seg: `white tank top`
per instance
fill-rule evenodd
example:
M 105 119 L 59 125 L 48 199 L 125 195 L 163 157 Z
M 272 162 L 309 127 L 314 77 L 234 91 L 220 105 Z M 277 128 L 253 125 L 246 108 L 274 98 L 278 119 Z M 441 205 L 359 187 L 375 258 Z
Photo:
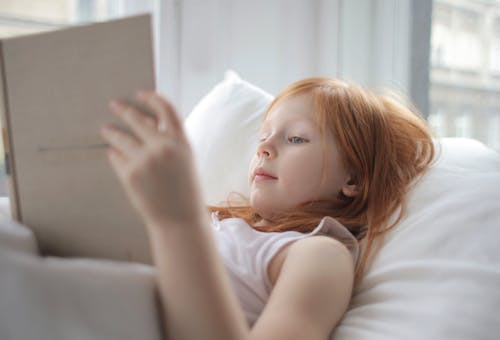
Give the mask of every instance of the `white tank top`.
M 354 264 L 357 265 L 359 253 L 359 245 L 357 240 L 345 227 L 332 217 L 324 217 L 316 228 L 307 234 L 294 231 L 276 232 L 261 232 L 253 228 L 242 219 L 238 218 L 227 218 L 219 221 L 216 212 L 211 214 L 213 230 L 218 250 L 223 259 L 225 267 L 250 327 L 255 323 L 267 302 L 271 292 L 272 284 L 268 276 L 268 266 L 275 255 L 286 245 L 297 240 L 314 235 L 325 235 L 330 236 L 340 241 L 350 241 L 353 245 L 348 247 L 353 257 Z

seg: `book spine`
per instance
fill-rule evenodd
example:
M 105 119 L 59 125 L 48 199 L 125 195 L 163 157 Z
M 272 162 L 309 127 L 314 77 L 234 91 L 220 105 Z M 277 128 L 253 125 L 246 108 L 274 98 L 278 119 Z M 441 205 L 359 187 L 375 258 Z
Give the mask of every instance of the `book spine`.
M 5 172 L 6 176 L 5 180 L 7 185 L 11 214 L 12 218 L 22 223 L 22 219 L 18 202 L 19 197 L 16 183 L 14 163 L 13 162 L 13 151 L 11 137 L 9 133 L 10 129 L 9 108 L 6 71 L 5 67 L 6 65 L 3 51 L 4 49 L 4 43 L 0 40 L 0 118 L 2 130 L 2 139 L 4 150 Z

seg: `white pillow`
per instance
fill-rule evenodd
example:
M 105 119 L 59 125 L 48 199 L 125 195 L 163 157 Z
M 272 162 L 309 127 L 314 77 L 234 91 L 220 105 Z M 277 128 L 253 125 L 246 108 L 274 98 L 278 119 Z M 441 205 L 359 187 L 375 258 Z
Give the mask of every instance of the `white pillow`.
M 154 270 L 151 266 L 113 261 L 82 259 L 67 259 L 51 257 L 41 257 L 7 248 L 0 243 L 0 339 L 22 339 L 53 340 L 76 339 L 147 339 L 154 340 L 162 338 L 158 320 L 154 274 Z
M 257 87 L 243 80 L 233 71 L 227 71 L 224 80 L 218 84 L 200 101 L 186 119 L 184 123 L 186 133 L 191 142 L 198 169 L 199 175 L 207 204 L 214 205 L 226 200 L 229 191 L 235 191 L 248 195 L 249 190 L 247 181 L 248 167 L 257 146 L 258 131 L 265 111 L 274 97 Z
M 500 332 L 500 319 L 496 314 L 500 309 L 500 155 L 478 142 L 468 139 L 441 139 L 440 158 L 409 195 L 408 215 L 387 235 L 383 246 L 354 293 L 352 303 L 343 320 L 333 333 L 332 338 L 337 340 L 416 339 L 497 339 Z M 186 129 L 191 140 L 201 174 L 201 181 L 209 203 L 224 200 L 231 189 L 247 194 L 247 166 L 257 144 L 257 130 L 266 105 L 271 101 L 272 96 L 242 80 L 233 73 L 229 73 L 225 80 L 216 86 L 200 103 L 186 121 Z
M 113 261 L 90 259 L 73 259 L 39 256 L 37 244 L 33 233 L 29 228 L 14 221 L 9 217 L 0 215 L 0 339 L 38 339 L 42 340 L 85 339 L 147 339 L 154 340 L 162 338 L 158 321 L 154 274 L 154 268 L 146 265 Z M 4 197 L 1 203 L 8 205 L 8 198 Z
M 497 339 L 500 332 L 500 319 L 496 313 L 500 308 L 500 244 L 499 240 L 500 210 L 500 155 L 478 142 L 466 139 L 441 139 L 442 153 L 441 158 L 409 195 L 408 214 L 386 237 L 383 247 L 354 293 L 352 303 L 342 323 L 335 331 L 335 339 Z

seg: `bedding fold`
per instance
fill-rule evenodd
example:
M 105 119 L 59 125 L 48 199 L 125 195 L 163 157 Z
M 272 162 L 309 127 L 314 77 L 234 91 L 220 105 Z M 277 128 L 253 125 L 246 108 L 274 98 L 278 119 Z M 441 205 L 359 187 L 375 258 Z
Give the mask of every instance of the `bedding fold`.
M 89 259 L 70 259 L 38 256 L 35 238 L 29 229 L 5 218 L 0 218 L 0 340 L 35 339 L 39 340 L 88 339 L 136 339 L 155 340 L 160 339 L 160 324 L 158 318 L 156 292 L 154 281 L 154 268 L 148 265 Z

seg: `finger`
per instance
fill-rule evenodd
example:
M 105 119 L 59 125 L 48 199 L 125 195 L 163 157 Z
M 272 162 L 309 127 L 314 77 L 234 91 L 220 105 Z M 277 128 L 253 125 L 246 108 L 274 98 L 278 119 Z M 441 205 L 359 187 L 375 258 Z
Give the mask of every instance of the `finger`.
M 178 134 L 182 132 L 182 123 L 178 116 L 176 111 L 172 104 L 161 96 L 154 92 L 139 91 L 136 96 L 138 100 L 149 107 L 157 114 L 158 118 L 158 126 L 159 130 L 169 130 L 174 133 Z
M 111 111 L 123 120 L 141 140 L 146 141 L 156 130 L 156 123 L 155 119 L 140 111 L 131 105 L 116 100 L 110 101 L 110 107 Z
M 119 151 L 123 155 L 128 158 L 135 154 L 139 151 L 141 143 L 136 138 L 125 132 L 111 125 L 106 125 L 101 128 L 100 133 L 103 138 L 109 143 L 111 147 Z
M 127 161 L 126 157 L 123 155 L 118 151 L 112 148 L 108 148 L 107 155 L 113 169 L 120 179 L 121 177 L 122 179 L 122 172 L 125 168 Z

